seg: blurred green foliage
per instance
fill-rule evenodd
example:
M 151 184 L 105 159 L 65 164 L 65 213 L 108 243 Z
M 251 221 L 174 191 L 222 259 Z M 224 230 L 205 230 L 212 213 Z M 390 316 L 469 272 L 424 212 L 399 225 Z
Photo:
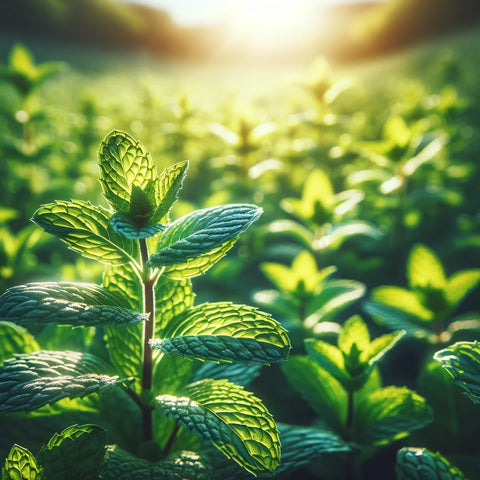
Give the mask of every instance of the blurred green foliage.
M 478 451 L 480 415 L 432 357 L 435 349 L 447 347 L 454 339 L 471 342 L 479 339 L 477 287 L 480 264 L 480 166 L 480 104 L 478 78 L 480 34 L 474 33 L 342 73 L 321 59 L 288 82 L 275 70 L 263 87 L 239 70 L 229 75 L 213 68 L 207 81 L 191 67 L 145 64 L 134 58 L 114 60 L 97 52 L 88 60 L 83 55 L 42 83 L 40 71 L 50 71 L 48 47 L 35 47 L 35 59 L 24 47 L 2 46 L 5 52 L 0 89 L 0 288 L 37 280 L 101 282 L 101 269 L 87 259 L 79 259 L 30 227 L 27 221 L 39 204 L 70 197 L 101 203 L 96 163 L 98 140 L 114 127 L 127 130 L 147 143 L 159 168 L 189 159 L 190 169 L 181 200 L 174 205 L 175 216 L 221 203 L 255 202 L 265 210 L 260 222 L 248 231 L 225 259 L 195 281 L 199 299 L 232 299 L 243 302 L 257 301 L 291 329 L 296 356 L 284 368 L 299 371 L 293 385 L 306 371 L 312 374 L 300 388 L 309 403 L 303 402 L 278 370 L 261 371 L 252 384 L 280 421 L 307 426 L 316 435 L 325 435 L 325 420 L 337 421 L 336 435 L 362 445 L 356 478 L 394 478 L 394 456 L 400 447 L 420 446 L 442 453 L 472 479 L 479 466 L 473 454 Z M 348 433 L 345 416 L 324 419 L 321 390 L 333 385 L 347 400 L 346 385 L 361 378 L 357 391 L 366 418 L 372 418 L 373 400 L 393 409 L 389 389 L 412 399 L 424 398 L 435 414 L 433 423 L 407 438 L 394 432 L 381 446 L 364 421 Z M 346 329 L 345 320 L 360 312 L 374 340 L 403 328 L 408 333 L 376 367 L 371 364 L 376 357 L 358 352 L 339 347 L 338 335 Z M 93 331 L 81 334 L 67 328 L 39 333 L 42 342 L 51 346 L 84 345 L 97 349 Z M 301 471 L 305 478 L 330 478 L 340 478 L 345 458 L 323 453 Z M 5 358 L 16 351 L 35 350 L 33 343 L 19 344 L 16 339 L 27 335 L 0 325 Z M 20 83 L 36 86 L 23 91 L 16 86 L 14 55 L 23 56 L 30 73 Z M 397 471 L 408 472 L 414 455 L 409 450 L 399 456 Z M 20 438 L 31 438 L 32 449 L 39 446 L 38 433 L 19 431 Z M 432 455 L 419 463 L 449 465 L 443 457 Z M 298 430 L 281 440 L 294 450 L 294 439 L 306 432 Z M 0 444 L 5 458 L 11 445 Z M 252 84 L 260 89 L 261 94 L 248 91 Z M 234 91 L 219 88 L 224 80 Z M 42 428 L 41 418 L 31 424 Z

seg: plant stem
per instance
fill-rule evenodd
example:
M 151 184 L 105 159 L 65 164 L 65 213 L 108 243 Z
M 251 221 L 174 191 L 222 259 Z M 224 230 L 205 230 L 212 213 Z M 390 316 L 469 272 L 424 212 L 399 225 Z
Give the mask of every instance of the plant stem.
M 352 437 L 352 433 L 354 422 L 354 406 L 355 408 L 354 401 L 354 391 L 349 389 L 348 392 L 347 416 L 346 421 L 346 426 L 348 434 L 350 438 Z
M 177 435 L 180 428 L 180 424 L 176 424 L 173 429 L 170 435 L 166 445 L 163 452 L 163 457 L 166 458 L 170 452 L 171 449 L 175 441 Z
M 147 244 L 145 239 L 139 239 L 140 248 L 143 271 L 143 303 L 144 313 L 149 314 L 149 319 L 144 322 L 143 331 L 143 357 L 142 388 L 143 391 L 150 391 L 152 386 L 153 366 L 152 350 L 149 342 L 153 338 L 155 329 L 155 302 L 154 289 L 155 279 L 149 277 L 149 271 L 147 266 L 147 262 L 149 258 L 149 254 Z M 146 405 L 142 408 L 143 422 L 143 441 L 152 441 L 153 437 L 152 432 L 152 414 L 153 410 L 150 405 Z

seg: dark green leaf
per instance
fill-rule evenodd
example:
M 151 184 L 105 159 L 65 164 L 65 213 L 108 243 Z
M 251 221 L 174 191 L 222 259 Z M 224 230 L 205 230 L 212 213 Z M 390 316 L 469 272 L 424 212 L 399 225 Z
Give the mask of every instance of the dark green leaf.
M 176 397 L 168 395 L 157 396 L 158 407 L 181 424 L 201 437 L 212 442 L 220 451 L 250 472 L 255 473 L 274 471 L 279 464 L 280 458 L 280 442 L 277 428 L 273 419 L 261 401 L 241 387 L 225 381 L 211 380 L 207 379 L 190 385 L 187 390 L 185 397 Z
M 136 227 L 123 212 L 118 212 L 111 217 L 110 222 L 114 230 L 125 237 L 129 239 L 134 239 L 147 238 L 151 237 L 164 230 L 165 226 L 161 224 L 151 224 L 141 227 Z
M 103 375 L 98 372 L 109 372 L 109 367 L 104 362 L 92 355 L 69 351 L 56 352 L 52 351 L 39 351 L 28 354 L 18 354 L 12 359 L 5 361 L 0 370 L 0 413 L 6 413 L 23 411 L 27 412 L 58 401 L 65 398 L 80 398 L 121 382 L 116 376 Z
M 434 453 L 423 448 L 413 448 L 409 447 L 400 449 L 397 454 L 395 470 L 398 480 L 467 480 L 461 471 L 450 463 L 447 459 L 438 453 Z
M 58 283 L 33 283 L 9 288 L 0 298 L 0 319 L 10 321 L 22 326 L 43 326 L 50 323 L 78 326 L 89 326 L 113 324 L 124 325 L 141 322 L 148 319 L 148 315 L 140 313 L 130 309 L 128 303 L 122 295 L 93 284 L 88 284 L 62 282 Z
M 148 461 L 134 456 L 116 446 L 110 446 L 107 451 L 107 455 L 105 461 L 105 467 L 102 476 L 103 480 L 144 480 L 148 479 L 157 480 L 210 480 L 211 476 L 210 470 L 203 462 L 201 457 L 195 453 L 187 451 L 175 452 L 170 456 L 160 462 L 152 463 Z
M 158 267 L 182 264 L 220 247 L 237 236 L 249 227 L 260 215 L 263 210 L 253 205 L 233 204 L 209 208 L 196 211 L 177 220 L 169 225 L 160 238 L 157 248 L 157 252 L 151 256 L 149 263 L 151 267 Z
M 435 353 L 434 359 L 440 362 L 443 366 L 453 378 L 453 383 L 464 389 L 467 396 L 475 403 L 480 404 L 480 342 L 458 342 L 453 345 Z
M 310 405 L 320 417 L 322 421 L 329 425 L 335 430 L 340 431 L 345 424 L 347 411 L 347 392 L 338 381 L 326 371 L 319 366 L 314 360 L 304 356 L 292 356 L 287 363 L 282 364 L 282 370 L 287 377 L 290 383 Z
M 324 454 L 330 454 L 336 452 L 348 452 L 350 449 L 348 445 L 336 435 L 329 431 L 313 427 L 305 427 L 282 424 L 278 424 L 282 446 L 282 461 L 275 474 L 280 474 L 307 464 L 317 459 Z
M 37 461 L 30 451 L 27 449 L 18 445 L 14 445 L 6 458 L 4 467 L 2 471 L 2 480 L 43 480 L 44 478 L 43 469 L 37 465 Z
M 107 135 L 101 145 L 98 154 L 98 159 L 100 170 L 100 180 L 105 197 L 116 211 L 128 212 L 130 208 L 131 195 L 133 186 L 145 189 L 149 181 L 156 179 L 156 173 L 149 153 L 141 143 L 126 133 L 114 130 Z
M 284 361 L 287 357 L 291 346 L 285 329 L 267 314 L 260 311 L 253 307 L 222 302 L 203 304 L 185 311 L 171 322 L 170 327 L 165 330 L 164 338 L 152 341 L 152 347 L 160 349 L 165 352 L 202 360 L 250 363 L 266 363 Z
M 192 381 L 196 381 L 208 378 L 216 380 L 224 379 L 241 386 L 245 386 L 252 382 L 258 375 L 262 366 L 260 365 L 230 364 L 224 363 L 217 363 L 207 362 L 201 364 L 199 368 L 195 371 Z
M 41 449 L 39 453 L 38 458 L 44 469 L 45 477 L 49 480 L 63 480 L 67 478 L 74 480 L 81 480 L 97 478 L 100 472 L 104 457 L 106 440 L 106 431 L 100 426 L 87 424 L 79 426 L 75 425 L 68 427 L 59 434 L 54 434 L 46 446 Z
M 135 261 L 137 254 L 137 246 L 135 242 L 115 232 L 110 223 L 111 213 L 101 207 L 94 206 L 88 202 L 75 200 L 70 202 L 62 201 L 57 201 L 51 204 L 44 205 L 34 213 L 32 220 L 47 232 L 56 236 L 70 248 L 86 257 L 108 264 L 117 265 Z

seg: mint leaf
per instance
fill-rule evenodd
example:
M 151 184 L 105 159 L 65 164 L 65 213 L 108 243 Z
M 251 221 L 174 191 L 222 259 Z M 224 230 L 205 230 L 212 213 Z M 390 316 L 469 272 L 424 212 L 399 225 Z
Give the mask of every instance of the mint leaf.
M 253 205 L 232 204 L 199 210 L 185 216 L 168 225 L 157 244 L 157 253 L 152 254 L 148 264 L 152 267 L 158 267 L 182 264 L 187 262 L 220 247 L 237 236 L 249 227 L 260 215 L 263 210 Z
M 216 380 L 220 380 L 224 379 L 241 386 L 245 386 L 252 382 L 260 373 L 261 365 L 256 364 L 252 365 L 220 363 L 204 362 L 195 371 L 192 381 L 202 380 L 208 378 Z
M 143 324 L 138 323 L 134 324 L 121 326 L 117 325 L 104 325 L 106 345 L 109 356 L 110 363 L 115 367 L 117 372 L 126 377 L 133 377 L 139 381 L 141 377 L 142 367 L 143 337 Z M 143 295 L 141 283 L 138 277 L 129 265 L 113 266 L 106 267 L 103 279 L 104 288 L 113 293 L 121 294 L 132 310 L 143 310 Z
M 407 262 L 407 273 L 410 289 L 443 289 L 447 282 L 442 264 L 437 256 L 432 250 L 421 244 L 416 244 L 410 252 Z
M 99 359 L 92 355 L 69 351 L 39 351 L 28 354 L 18 354 L 13 358 L 4 362 L 0 370 L 0 413 L 27 412 L 35 410 L 45 405 L 54 403 L 65 398 L 80 398 L 92 393 L 97 392 L 105 387 L 114 385 L 122 382 L 118 377 L 98 374 L 98 372 L 109 371 L 109 366 Z
M 289 382 L 293 386 L 315 411 L 325 423 L 329 425 L 335 430 L 341 430 L 345 424 L 347 413 L 347 392 L 337 380 L 314 361 L 306 356 L 292 356 L 287 363 L 283 363 L 281 367 Z
M 28 449 L 18 445 L 14 445 L 6 458 L 4 467 L 2 470 L 2 480 L 21 480 L 25 479 L 32 480 L 43 480 L 44 478 L 43 469 L 37 463 L 36 459 Z
M 153 224 L 140 227 L 136 227 L 134 223 L 122 212 L 118 212 L 111 217 L 110 222 L 115 231 L 127 238 L 130 239 L 149 238 L 161 232 L 165 229 L 165 226 L 161 224 Z
M 179 190 L 182 188 L 184 179 L 189 166 L 188 161 L 183 161 L 166 168 L 160 175 L 157 185 L 158 185 L 156 197 L 157 206 L 151 220 L 152 222 L 156 223 L 161 221 L 166 222 L 167 220 L 166 216 L 167 216 L 177 198 Z
M 284 361 L 287 357 L 291 346 L 285 329 L 268 315 L 252 307 L 222 302 L 204 304 L 187 310 L 173 320 L 170 327 L 165 330 L 164 338 L 152 341 L 152 347 L 161 349 L 162 351 L 188 357 L 204 360 L 249 363 L 266 363 Z
M 410 447 L 400 449 L 397 453 L 395 470 L 398 480 L 468 480 L 461 471 L 453 465 L 444 457 L 440 453 L 435 453 L 423 448 L 414 448 Z
M 348 381 L 350 377 L 346 371 L 344 355 L 340 349 L 326 342 L 312 339 L 307 339 L 305 342 L 306 349 L 311 358 L 321 367 L 333 376 L 343 384 Z
M 124 325 L 141 322 L 148 319 L 148 315 L 140 313 L 130 309 L 128 303 L 123 296 L 115 292 L 111 292 L 97 285 L 76 283 L 61 282 L 57 283 L 33 283 L 9 288 L 0 298 L 0 319 L 7 320 L 22 326 L 43 326 L 50 323 L 78 326 L 89 326 L 113 324 Z
M 116 265 L 125 263 L 134 262 L 137 255 L 137 246 L 135 242 L 115 232 L 110 223 L 111 213 L 101 207 L 94 206 L 88 202 L 76 200 L 70 202 L 62 201 L 57 201 L 51 204 L 44 205 L 35 212 L 32 221 L 49 233 L 55 235 L 71 249 L 86 257 L 108 264 Z
M 160 337 L 164 337 L 164 331 L 170 323 L 172 318 L 182 314 L 185 310 L 193 306 L 195 295 L 193 292 L 191 281 L 187 279 L 176 281 L 167 277 L 161 276 L 155 287 L 156 307 L 156 315 L 157 319 L 156 328 L 156 335 Z
M 392 286 L 381 286 L 373 289 L 371 297 L 374 302 L 392 307 L 402 311 L 415 317 L 420 321 L 427 322 L 433 320 L 433 314 L 421 301 L 417 293 L 400 287 Z
M 454 273 L 448 280 L 446 288 L 446 293 L 447 299 L 452 310 L 456 308 L 468 293 L 475 288 L 476 288 L 480 281 L 480 269 L 472 269 L 468 270 L 464 270 Z
M 435 353 L 434 359 L 441 363 L 443 368 L 454 378 L 453 383 L 459 386 L 464 390 L 466 395 L 476 404 L 480 404 L 480 343 L 476 341 L 474 342 L 458 342 L 453 345 Z
M 226 242 L 221 246 L 199 256 L 195 258 L 187 260 L 186 262 L 167 267 L 165 269 L 164 274 L 173 279 L 181 280 L 186 278 L 190 278 L 198 276 L 204 273 L 219 260 L 224 257 L 227 252 L 232 248 L 236 241 L 236 238 L 235 238 Z
M 279 424 L 280 436 L 282 447 L 282 461 L 276 472 L 277 475 L 291 470 L 307 464 L 316 460 L 323 455 L 338 452 L 350 452 L 350 447 L 344 441 L 332 432 L 314 427 L 306 427 L 283 424 Z
M 407 436 L 413 431 L 428 425 L 434 419 L 432 410 L 423 397 L 404 387 L 389 386 L 375 391 L 368 395 L 363 396 L 358 403 L 356 411 L 356 424 L 357 436 L 363 444 L 384 445 Z
M 143 190 L 150 180 L 156 180 L 156 173 L 150 155 L 143 145 L 127 133 L 114 130 L 107 135 L 101 144 L 98 154 L 98 160 L 100 171 L 100 181 L 105 197 L 116 211 L 129 212 L 133 186 L 138 187 Z
M 82 480 L 92 478 L 97 478 L 100 472 L 104 457 L 106 438 L 106 432 L 101 426 L 85 424 L 80 426 L 76 425 L 68 427 L 59 434 L 54 434 L 46 446 L 41 449 L 37 458 L 44 468 L 45 476 L 48 480 L 63 480 L 66 478 L 73 480 Z
M 36 350 L 40 350 L 40 347 L 34 337 L 24 328 L 13 323 L 2 321 L 0 321 L 0 363 L 11 357 L 16 353 L 30 353 Z
M 349 356 L 355 344 L 359 352 L 367 349 L 370 344 L 370 335 L 366 325 L 359 315 L 354 315 L 345 322 L 338 339 L 338 346 L 344 355 Z
M 173 480 L 211 480 L 211 471 L 203 462 L 202 458 L 198 454 L 188 451 L 175 452 L 164 460 L 154 463 L 148 461 L 137 457 L 123 450 L 117 446 L 108 446 L 105 462 L 105 467 L 102 473 L 102 480 L 141 480 L 150 479 Z
M 163 395 L 156 398 L 158 407 L 169 416 L 201 437 L 212 442 L 223 454 L 232 459 L 245 469 L 255 474 L 268 471 L 273 472 L 280 463 L 280 442 L 277 428 L 272 417 L 260 400 L 239 386 L 230 383 L 226 381 L 206 379 L 192 384 L 187 388 L 185 397 L 177 397 L 169 395 Z

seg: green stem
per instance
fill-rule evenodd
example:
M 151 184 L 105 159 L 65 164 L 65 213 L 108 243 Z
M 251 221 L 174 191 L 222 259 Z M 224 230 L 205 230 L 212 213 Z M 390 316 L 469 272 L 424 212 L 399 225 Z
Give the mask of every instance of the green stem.
M 348 392 L 347 416 L 346 421 L 346 426 L 348 434 L 351 440 L 351 438 L 353 433 L 354 417 L 354 407 L 355 409 L 354 400 L 354 394 L 355 392 L 349 389 Z
M 143 299 L 144 313 L 147 313 L 149 316 L 148 320 L 144 322 L 143 337 L 143 357 L 142 388 L 143 391 L 150 391 L 152 386 L 153 368 L 153 362 L 152 351 L 149 340 L 153 339 L 155 328 L 155 300 L 154 289 L 155 279 L 149 277 L 149 270 L 147 266 L 147 262 L 149 258 L 149 254 L 147 244 L 145 239 L 140 239 L 139 241 L 143 272 Z M 153 437 L 152 430 L 152 416 L 153 410 L 150 405 L 146 405 L 142 408 L 143 422 L 143 438 L 145 442 L 152 441 Z
M 163 451 L 163 457 L 166 458 L 169 454 L 174 443 L 177 435 L 180 428 L 180 424 L 176 424 L 172 431 L 165 447 Z

